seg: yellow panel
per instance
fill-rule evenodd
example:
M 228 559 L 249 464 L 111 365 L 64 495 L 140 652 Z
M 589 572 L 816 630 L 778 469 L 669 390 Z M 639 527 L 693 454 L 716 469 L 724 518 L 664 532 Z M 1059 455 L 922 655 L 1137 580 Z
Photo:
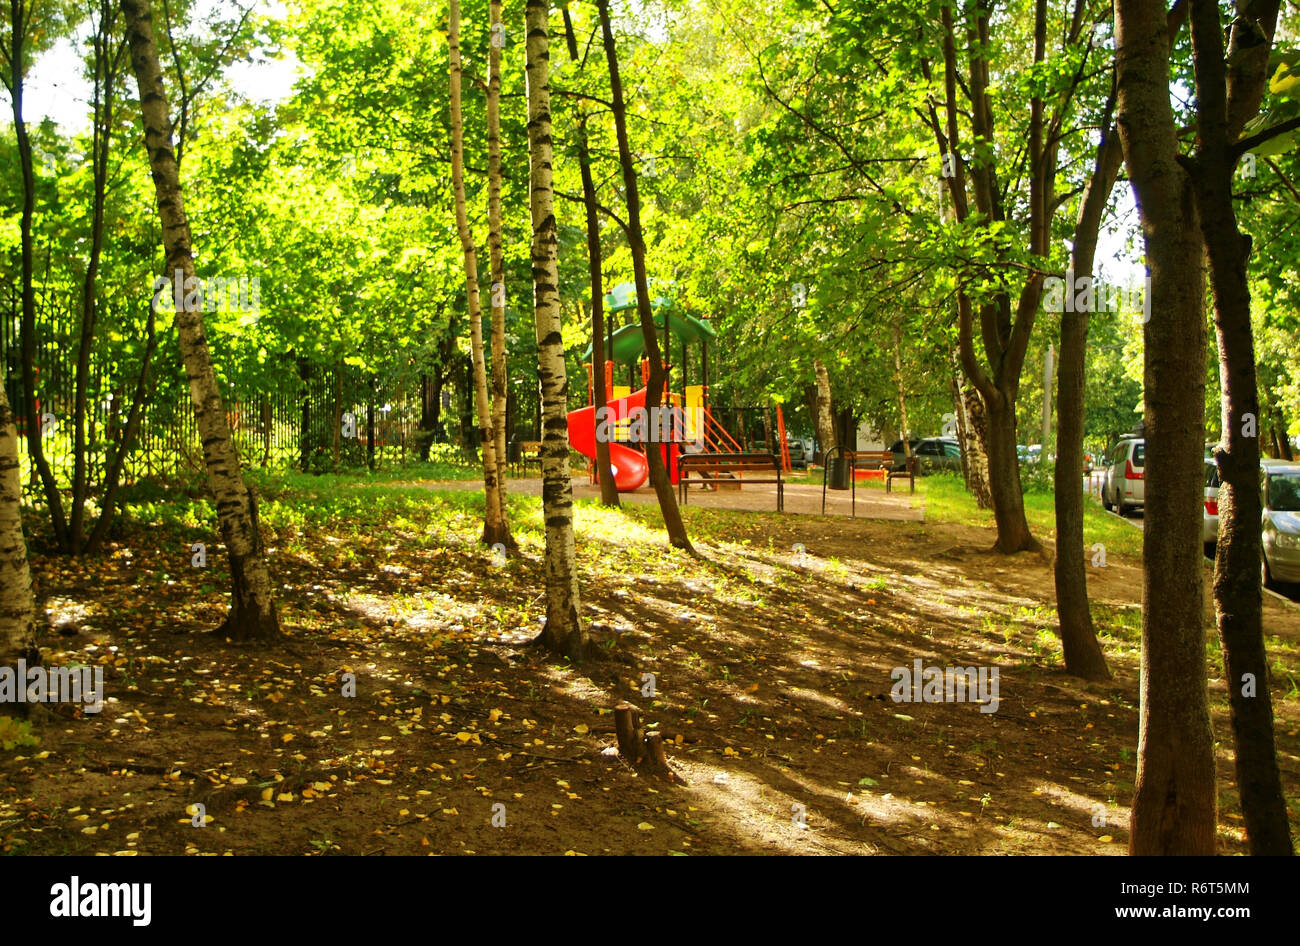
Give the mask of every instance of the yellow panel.
M 632 393 L 631 387 L 624 385 L 613 385 L 611 389 L 612 396 L 611 400 L 616 400 L 620 398 L 626 397 Z M 615 425 L 615 437 L 619 440 L 626 440 L 630 421 L 624 420 Z
M 698 440 L 702 435 L 697 426 L 697 421 L 703 421 L 703 397 L 704 387 L 700 385 L 688 385 L 685 390 L 685 402 L 684 406 L 686 429 L 686 435 L 689 440 Z

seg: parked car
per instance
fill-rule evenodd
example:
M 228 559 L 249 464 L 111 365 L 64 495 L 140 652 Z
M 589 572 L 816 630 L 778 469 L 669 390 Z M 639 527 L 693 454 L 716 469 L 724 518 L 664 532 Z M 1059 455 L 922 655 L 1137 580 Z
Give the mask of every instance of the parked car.
M 1127 516 L 1133 509 L 1144 507 L 1144 478 L 1145 440 L 1141 438 L 1123 438 L 1112 449 L 1105 462 L 1105 478 L 1102 488 L 1102 503 L 1107 510 L 1116 510 L 1120 516 Z
M 787 443 L 791 466 L 794 468 L 806 469 L 808 467 L 809 459 L 808 455 L 805 451 L 805 446 L 802 440 L 795 438 L 788 438 Z
M 1218 500 L 1220 485 L 1219 473 L 1217 465 L 1213 459 L 1206 458 L 1205 463 L 1205 487 L 1203 507 L 1203 542 L 1207 547 L 1217 542 L 1218 527 L 1219 523 L 1218 514 Z
M 1261 461 L 1262 497 L 1263 501 L 1262 526 L 1263 553 L 1261 564 L 1261 581 L 1268 588 L 1276 582 L 1300 582 L 1300 462 L 1294 462 L 1265 459 Z
M 938 437 L 911 441 L 913 455 L 915 459 L 915 471 L 917 475 L 925 475 L 939 471 L 961 471 L 961 458 L 960 443 L 954 438 Z M 903 471 L 906 467 L 906 457 L 901 439 L 891 448 L 894 455 L 894 469 Z

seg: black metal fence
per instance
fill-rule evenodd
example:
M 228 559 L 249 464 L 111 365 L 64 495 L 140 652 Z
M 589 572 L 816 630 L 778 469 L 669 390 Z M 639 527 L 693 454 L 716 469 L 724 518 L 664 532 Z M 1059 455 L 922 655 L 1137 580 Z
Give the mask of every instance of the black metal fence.
M 304 367 L 291 362 L 274 375 L 280 379 L 273 390 L 245 390 L 223 385 L 223 400 L 243 464 L 271 469 L 299 468 L 323 470 L 338 465 L 367 464 L 370 453 L 368 416 L 373 408 L 375 464 L 403 464 L 417 455 L 415 435 L 420 413 L 420 385 L 374 381 L 349 365 Z M 174 337 L 162 337 L 152 360 L 150 389 L 136 438 L 123 469 L 123 483 L 188 475 L 203 469 L 202 451 L 186 379 Z M 70 300 L 41 299 L 34 372 L 42 450 L 61 484 L 70 484 L 75 455 L 74 425 L 79 317 Z M 87 475 L 92 491 L 101 487 L 110 456 L 120 443 L 136 388 L 139 361 L 121 364 L 95 350 L 89 359 L 86 410 Z M 5 368 L 6 392 L 18 422 L 20 458 L 29 489 L 33 480 L 25 433 L 19 299 L 11 287 L 7 318 L 0 319 L 0 362 Z

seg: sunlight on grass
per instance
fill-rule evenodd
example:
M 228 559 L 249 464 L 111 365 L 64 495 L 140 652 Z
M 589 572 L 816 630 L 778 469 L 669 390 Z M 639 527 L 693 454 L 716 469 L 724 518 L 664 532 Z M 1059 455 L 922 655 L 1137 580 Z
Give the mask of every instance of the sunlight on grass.
M 593 501 L 577 501 L 575 505 L 575 529 L 580 540 L 588 542 L 601 542 L 616 546 L 643 545 L 657 546 L 661 552 L 668 543 L 660 523 L 651 524 L 629 517 L 624 509 L 612 509 Z M 540 500 L 536 508 L 540 514 Z
M 994 526 L 993 510 L 979 510 L 960 477 L 942 473 L 918 479 L 914 507 L 924 504 L 927 521 L 946 522 L 989 528 Z M 1090 552 L 1095 543 L 1104 544 L 1107 554 L 1140 558 L 1142 551 L 1142 531 L 1129 522 L 1107 512 L 1086 496 L 1083 503 L 1084 522 L 1084 545 Z M 1055 501 L 1051 491 L 1036 491 L 1024 493 L 1025 512 L 1031 531 L 1040 541 L 1055 542 Z

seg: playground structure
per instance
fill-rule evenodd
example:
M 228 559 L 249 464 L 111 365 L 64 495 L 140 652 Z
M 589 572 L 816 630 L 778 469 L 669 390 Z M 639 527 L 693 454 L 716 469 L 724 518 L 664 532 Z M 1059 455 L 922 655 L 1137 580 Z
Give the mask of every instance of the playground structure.
M 595 383 L 603 383 L 608 412 L 604 419 L 613 477 L 618 490 L 626 493 L 642 487 L 648 478 L 648 463 L 644 451 L 654 445 L 661 450 L 671 483 L 679 484 L 679 461 L 683 453 L 724 455 L 741 454 L 747 451 L 714 416 L 709 400 L 709 343 L 718 336 L 708 323 L 679 310 L 671 298 L 660 296 L 651 301 L 652 317 L 663 350 L 665 383 L 659 417 L 645 417 L 645 406 L 650 369 L 642 327 L 637 319 L 615 330 L 618 313 L 636 309 L 636 289 L 631 283 L 621 283 L 605 296 L 608 330 L 605 347 L 606 360 L 599 378 L 592 362 L 594 345 L 582 355 L 587 366 L 588 406 L 568 414 L 570 446 L 588 459 L 588 472 L 592 483 L 598 482 L 595 461 L 598 430 L 595 402 Z M 779 458 L 786 472 L 790 467 L 784 432 L 784 421 L 778 406 Z M 698 344 L 700 349 L 698 383 L 692 383 L 688 346 Z M 672 365 L 672 340 L 678 341 L 679 365 Z M 617 383 L 625 368 L 626 385 Z M 680 390 L 673 391 L 675 377 Z

